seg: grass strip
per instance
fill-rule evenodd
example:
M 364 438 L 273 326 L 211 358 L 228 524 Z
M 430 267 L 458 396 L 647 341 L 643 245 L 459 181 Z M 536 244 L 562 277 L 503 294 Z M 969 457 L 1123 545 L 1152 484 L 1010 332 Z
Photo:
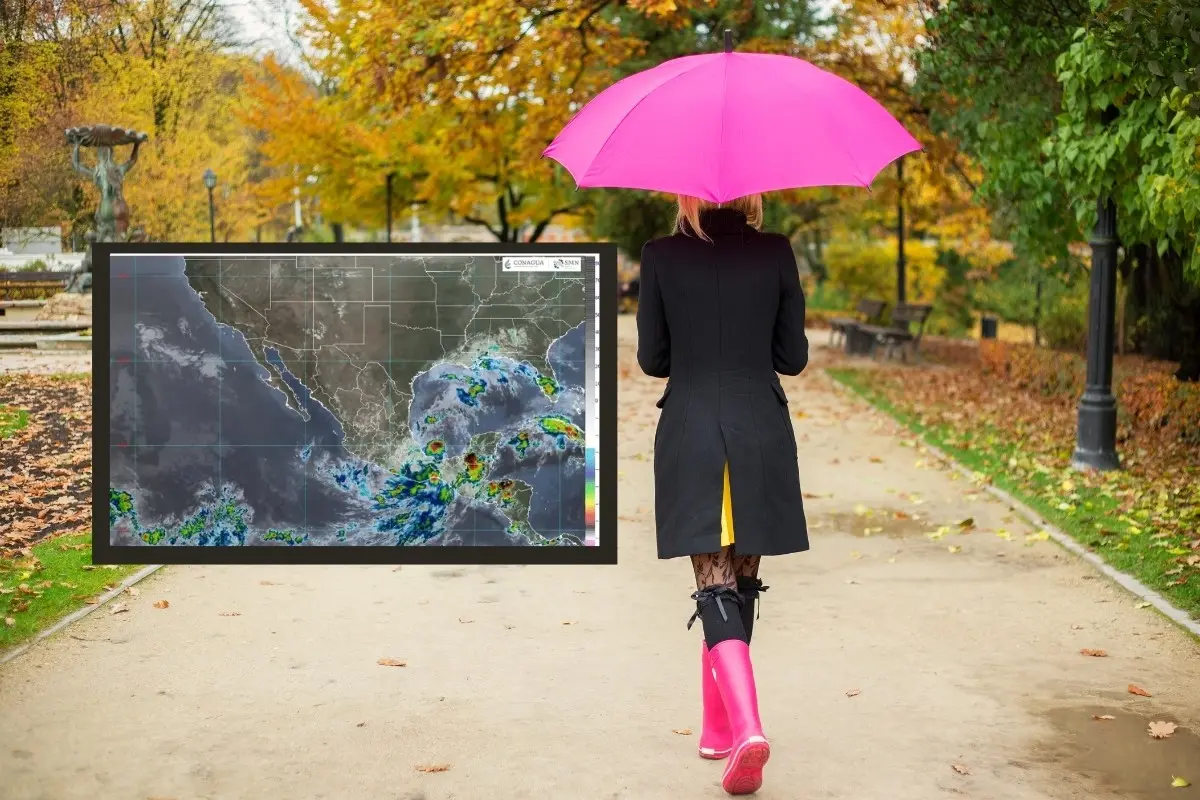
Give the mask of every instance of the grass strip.
M 1166 596 L 1174 605 L 1200 620 L 1200 581 L 1180 579 L 1176 560 L 1187 553 L 1166 540 L 1155 538 L 1150 529 L 1135 516 L 1124 512 L 1113 481 L 1102 478 L 1091 484 L 1069 469 L 1048 468 L 1036 454 L 1026 452 L 1001 429 L 984 425 L 960 428 L 922 422 L 915 410 L 897 405 L 877 384 L 878 374 L 867 370 L 832 368 L 825 370 L 833 378 L 931 444 L 1018 499 L 1113 566 Z M 1153 497 L 1159 493 L 1147 480 L 1143 491 Z
M 95 566 L 91 564 L 91 536 L 89 532 L 78 532 L 39 542 L 30 548 L 32 555 L 0 560 L 0 649 L 7 649 L 22 643 L 63 617 L 86 605 L 109 588 L 141 568 L 135 565 Z

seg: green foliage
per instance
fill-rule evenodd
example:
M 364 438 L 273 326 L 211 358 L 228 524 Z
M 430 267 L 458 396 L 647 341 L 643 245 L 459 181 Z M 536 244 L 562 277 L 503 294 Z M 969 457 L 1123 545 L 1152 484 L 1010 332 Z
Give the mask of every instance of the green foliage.
M 1095 198 L 1111 194 L 1117 202 L 1119 231 L 1122 241 L 1152 243 L 1160 256 L 1171 250 L 1186 255 L 1190 273 L 1200 281 L 1200 252 L 1196 248 L 1196 226 L 1200 221 L 1200 161 L 1195 143 L 1200 139 L 1200 118 L 1187 112 L 1195 96 L 1174 85 L 1166 91 L 1164 82 L 1109 47 L 1101 33 L 1081 29 L 1072 45 L 1057 61 L 1058 76 L 1063 86 L 1063 111 L 1054 132 L 1042 146 L 1049 159 L 1048 174 L 1061 182 L 1074 201 L 1071 205 L 1082 227 L 1095 220 Z M 1120 112 L 1110 124 L 1102 123 L 1101 111 L 1116 103 Z
M 805 290 L 806 309 L 816 311 L 850 311 L 854 309 L 856 301 L 846 291 L 833 285 L 826 280 L 811 286 Z
M 971 301 L 980 310 L 1017 324 L 1037 327 L 1043 342 L 1053 348 L 1081 350 L 1085 344 L 1089 277 L 1087 272 L 1077 268 L 1066 271 L 1043 268 L 1023 259 L 1013 259 L 1000 267 L 993 279 L 974 288 Z
M 1088 293 L 1085 285 L 1066 288 L 1052 297 L 1044 305 L 1039 330 L 1045 344 L 1052 348 L 1082 352 L 1086 347 L 1086 324 L 1088 316 Z
M 1002 232 L 1020 252 L 1041 262 L 1066 259 L 1066 244 L 1079 238 L 1079 227 L 1074 219 L 1065 187 L 1046 173 L 1047 155 L 1042 152 L 1042 141 L 1053 130 L 1061 93 L 1054 71 L 1055 59 L 1067 46 L 1083 18 L 1079 6 L 1039 1 L 998 6 L 985 0 L 960 0 L 936 5 L 926 21 L 927 47 L 918 54 L 917 96 L 930 107 L 933 129 L 953 136 L 980 167 L 984 176 L 977 193 L 992 207 Z

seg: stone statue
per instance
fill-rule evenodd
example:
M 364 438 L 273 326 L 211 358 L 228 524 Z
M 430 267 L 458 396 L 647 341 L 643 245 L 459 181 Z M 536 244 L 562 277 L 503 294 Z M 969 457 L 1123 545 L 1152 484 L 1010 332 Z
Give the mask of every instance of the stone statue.
M 72 145 L 72 165 L 76 172 L 92 180 L 100 192 L 100 200 L 95 216 L 95 230 L 87 233 L 89 247 L 82 264 L 75 270 L 67 292 L 81 292 L 90 288 L 92 275 L 91 244 L 97 242 L 141 241 L 145 234 L 139 230 L 129 231 L 129 208 L 123 196 L 124 178 L 136 164 L 140 145 L 149 139 L 147 134 L 103 124 L 66 129 L 67 142 Z M 114 147 L 132 145 L 132 151 L 128 161 L 118 164 L 114 159 Z M 95 167 L 85 166 L 80 159 L 81 147 L 94 148 L 96 156 Z

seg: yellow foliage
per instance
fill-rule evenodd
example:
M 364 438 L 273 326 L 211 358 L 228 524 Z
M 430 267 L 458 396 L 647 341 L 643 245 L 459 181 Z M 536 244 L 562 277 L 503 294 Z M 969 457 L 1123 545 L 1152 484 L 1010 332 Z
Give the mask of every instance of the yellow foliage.
M 131 226 L 143 228 L 150 239 L 164 241 L 207 241 L 209 237 L 208 194 L 201 178 L 206 169 L 213 169 L 219 180 L 214 195 L 218 240 L 247 240 L 261 220 L 248 178 L 253 141 L 230 111 L 240 103 L 236 83 L 244 62 L 235 57 L 215 55 L 195 62 L 169 76 L 178 97 L 185 98 L 172 125 L 156 126 L 155 98 L 165 84 L 152 63 L 136 56 L 109 57 L 114 72 L 94 84 L 73 110 L 80 122 L 103 120 L 152 133 L 150 141 L 141 148 L 136 166 L 125 185 L 125 195 L 131 209 Z M 92 203 L 93 189 L 84 189 Z
M 464 10 L 458 2 L 416 0 L 301 0 L 307 16 L 302 33 L 311 46 L 308 58 L 337 92 L 321 94 L 303 87 L 302 79 L 273 68 L 268 82 L 253 91 L 261 108 L 250 118 L 268 136 L 263 151 L 278 168 L 296 164 L 319 175 L 320 196 L 327 213 L 345 219 L 380 219 L 385 175 L 394 171 L 404 192 L 398 202 L 422 201 L 434 215 L 448 213 L 487 225 L 498 238 L 515 239 L 523 226 L 535 226 L 580 210 L 581 200 L 569 175 L 559 174 L 541 152 L 581 105 L 612 82 L 613 68 L 641 50 L 645 43 L 625 36 L 591 4 L 573 0 L 562 3 L 480 0 Z M 671 24 L 682 18 L 687 2 L 632 2 L 633 10 Z M 284 104 L 271 89 L 285 83 Z
M 0 56 L 0 150 L 0 184 L 17 190 L 0 192 L 0 218 L 8 224 L 49 224 L 64 222 L 88 226 L 98 200 L 94 186 L 71 170 L 70 149 L 62 135 L 65 127 L 102 123 L 144 131 L 150 136 L 124 186 L 133 228 L 142 228 L 152 240 L 208 240 L 208 195 L 201 176 L 209 167 L 219 175 L 215 198 L 218 238 L 233 240 L 251 238 L 254 227 L 270 215 L 255 200 L 251 182 L 264 176 L 261 166 L 253 169 L 254 135 L 235 118 L 241 99 L 241 72 L 255 64 L 250 58 L 223 48 L 221 5 L 180 0 L 135 0 L 129 3 L 81 4 L 68 0 L 62 3 L 29 7 L 39 17 L 15 33 L 16 39 Z M 95 163 L 87 147 L 81 156 L 85 164 Z M 124 161 L 130 149 L 121 147 L 115 158 Z
M 866 298 L 890 300 L 896 296 L 897 241 L 894 237 L 881 240 L 872 240 L 842 235 L 833 239 L 825 248 L 825 260 L 828 271 L 828 280 L 855 300 Z M 936 264 L 937 253 L 934 247 L 921 241 L 905 241 L 906 269 L 906 300 L 911 303 L 933 303 L 946 277 L 945 270 Z

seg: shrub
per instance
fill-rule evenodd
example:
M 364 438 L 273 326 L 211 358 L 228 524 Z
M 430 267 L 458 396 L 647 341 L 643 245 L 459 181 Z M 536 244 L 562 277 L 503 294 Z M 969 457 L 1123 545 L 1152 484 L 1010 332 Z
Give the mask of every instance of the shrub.
M 1041 333 L 1047 345 L 1053 348 L 1064 349 L 1080 352 L 1085 351 L 1087 334 L 1088 300 L 1085 293 L 1076 291 L 1060 294 L 1044 309 L 1040 327 Z
M 833 240 L 826 246 L 824 255 L 829 274 L 828 283 L 852 299 L 851 303 L 863 298 L 890 299 L 896 296 L 896 278 L 897 244 L 894 238 L 883 240 L 870 240 L 863 238 L 843 238 Z M 935 303 L 945 277 L 945 269 L 936 263 L 936 253 L 933 247 L 920 241 L 906 242 L 906 296 L 910 302 Z

